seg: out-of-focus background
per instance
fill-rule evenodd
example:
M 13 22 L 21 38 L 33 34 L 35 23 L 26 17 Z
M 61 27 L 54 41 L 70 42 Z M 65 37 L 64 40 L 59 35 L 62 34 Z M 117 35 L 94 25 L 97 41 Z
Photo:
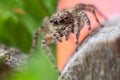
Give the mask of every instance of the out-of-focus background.
M 25 54 L 29 55 L 29 53 L 32 43 L 33 36 L 34 32 L 37 28 L 38 27 L 42 25 L 42 20 L 45 16 L 49 16 L 54 12 L 56 11 L 57 0 L 0 0 L 0 44 L 4 44 L 7 46 L 11 47 L 15 47 Z M 3 80 L 57 80 L 58 75 L 51 64 L 50 64 L 49 60 L 46 55 L 43 54 L 41 49 L 40 47 L 40 43 L 39 43 L 34 53 L 32 54 L 31 55 L 30 59 L 28 59 L 29 65 L 28 63 L 27 68 L 22 71 L 10 71 L 6 76 L 6 73 L 2 74 L 0 74 L 1 77 L 0 80 L 2 79 Z M 2 69 L 0 65 L 0 73 L 2 72 Z M 41 41 L 41 37 L 40 35 L 40 39 Z

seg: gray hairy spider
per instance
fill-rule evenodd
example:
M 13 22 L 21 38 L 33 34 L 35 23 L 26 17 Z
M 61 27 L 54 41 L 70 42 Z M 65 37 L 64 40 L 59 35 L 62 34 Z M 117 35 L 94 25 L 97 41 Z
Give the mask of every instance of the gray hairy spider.
M 88 11 L 92 13 L 93 13 L 93 14 L 95 18 L 99 25 L 100 23 L 96 15 L 96 12 L 94 11 L 98 11 L 101 14 L 93 5 L 82 4 L 78 4 L 80 5 L 76 5 L 75 7 L 69 9 L 65 9 L 60 11 L 55 12 L 48 21 L 49 21 L 51 22 L 47 22 L 47 25 L 50 32 L 49 31 L 49 36 L 48 35 L 44 37 L 43 41 L 42 42 L 43 45 L 47 45 L 46 44 L 53 42 L 53 40 L 61 42 L 62 42 L 61 37 L 63 37 L 64 36 L 67 41 L 70 33 L 74 33 L 76 36 L 76 44 L 78 44 L 78 41 L 80 33 L 81 28 L 83 27 L 85 23 L 88 25 L 88 29 L 90 32 L 91 28 L 91 23 L 87 15 L 84 11 Z M 48 38 L 47 40 L 48 37 L 51 39 L 54 39 L 50 41 L 52 42 L 49 42 Z
M 49 18 L 45 18 L 44 21 L 44 26 L 37 29 L 37 31 L 35 33 L 33 45 L 33 49 L 34 49 L 37 43 L 38 38 L 38 34 L 39 32 L 43 34 L 43 38 L 41 44 L 41 46 L 46 53 L 47 53 L 48 57 L 50 57 L 50 60 L 54 65 L 55 63 L 54 57 L 50 54 L 49 53 L 49 48 L 47 48 L 47 44 L 49 44 L 55 41 L 62 42 L 62 37 L 66 37 L 65 38 L 67 41 L 70 33 L 74 33 L 76 36 L 76 42 L 77 46 L 79 44 L 78 39 L 79 39 L 80 31 L 85 24 L 86 23 L 88 27 L 88 30 L 91 31 L 91 22 L 87 15 L 85 11 L 91 12 L 94 16 L 98 24 L 101 25 L 101 24 L 97 17 L 96 12 L 96 11 L 102 16 L 103 16 L 95 6 L 87 4 L 79 4 L 72 8 L 64 9 L 60 11 L 58 11 L 54 13 L 53 14 L 50 18 L 49 20 Z
M 74 33 L 76 36 L 76 44 L 78 44 L 78 41 L 80 33 L 81 28 L 85 25 L 85 22 L 88 26 L 88 29 L 90 32 L 91 28 L 91 22 L 87 15 L 84 11 L 87 11 L 93 13 L 94 16 L 97 22 L 97 23 L 101 25 L 101 24 L 96 15 L 96 11 L 101 15 L 103 16 L 95 6 L 87 4 L 78 4 L 80 5 L 76 5 L 75 7 L 67 9 L 64 9 L 60 11 L 58 11 L 54 13 L 53 14 L 49 20 L 49 18 L 45 18 L 44 21 L 44 26 L 46 27 L 42 27 L 41 29 L 41 27 L 36 31 L 35 36 L 36 34 L 35 38 L 37 39 L 37 35 L 39 32 L 43 33 L 44 37 L 42 41 L 41 45 L 44 46 L 55 41 L 57 41 L 62 42 L 61 36 L 62 37 L 64 36 L 67 41 L 70 33 Z
M 87 11 L 92 12 L 95 18 L 99 25 L 100 23 L 96 15 L 96 11 L 95 13 L 96 9 L 98 11 L 93 5 L 79 4 L 80 5 L 76 5 L 75 7 L 69 9 L 65 9 L 57 12 L 52 15 L 50 19 L 50 23 L 52 24 L 52 29 L 50 29 L 51 35 L 56 41 L 62 42 L 61 37 L 65 36 L 65 39 L 68 40 L 69 35 L 71 32 L 75 34 L 76 36 L 76 44 L 78 44 L 78 41 L 80 33 L 81 28 L 83 27 L 85 23 L 88 25 L 88 29 L 90 32 L 91 28 L 91 22 L 88 17 L 86 13 L 83 11 Z M 50 26 L 49 28 L 51 28 Z

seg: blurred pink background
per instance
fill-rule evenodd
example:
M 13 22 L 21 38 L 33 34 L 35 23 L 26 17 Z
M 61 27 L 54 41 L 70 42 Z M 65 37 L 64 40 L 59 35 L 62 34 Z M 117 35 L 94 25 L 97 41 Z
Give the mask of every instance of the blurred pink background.
M 71 7 L 75 5 L 75 4 L 82 3 L 94 4 L 101 12 L 102 10 L 102 14 L 103 12 L 105 16 L 109 17 L 115 15 L 120 15 L 120 0 L 59 0 L 58 10 L 65 8 Z

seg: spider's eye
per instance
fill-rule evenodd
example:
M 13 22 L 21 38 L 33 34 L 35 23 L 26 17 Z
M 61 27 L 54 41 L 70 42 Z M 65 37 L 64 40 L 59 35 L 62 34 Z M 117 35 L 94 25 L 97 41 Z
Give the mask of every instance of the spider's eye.
M 63 18 L 61 21 L 60 19 L 60 23 L 64 23 L 65 22 Z
M 52 22 L 55 24 L 58 24 L 58 22 L 56 21 Z

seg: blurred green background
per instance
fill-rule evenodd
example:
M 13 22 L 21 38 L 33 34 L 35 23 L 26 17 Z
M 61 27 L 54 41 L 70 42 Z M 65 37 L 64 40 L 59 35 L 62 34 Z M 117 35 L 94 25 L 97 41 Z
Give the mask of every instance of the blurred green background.
M 57 0 L 0 0 L 0 43 L 2 43 L 8 46 L 12 46 L 16 47 L 22 51 L 22 52 L 30 54 L 29 53 L 32 43 L 32 40 L 34 32 L 38 26 L 42 25 L 42 19 L 46 16 L 50 16 L 56 10 Z M 31 58 L 29 62 L 30 63 L 28 69 L 24 71 L 15 73 L 13 72 L 9 78 L 8 80 L 57 80 L 58 75 L 54 69 L 46 55 L 43 54 L 39 43 L 34 53 L 33 53 Z M 40 42 L 41 38 L 40 36 L 39 42 Z M 53 44 L 52 46 L 55 48 Z M 53 51 L 54 53 L 56 52 L 54 51 Z

